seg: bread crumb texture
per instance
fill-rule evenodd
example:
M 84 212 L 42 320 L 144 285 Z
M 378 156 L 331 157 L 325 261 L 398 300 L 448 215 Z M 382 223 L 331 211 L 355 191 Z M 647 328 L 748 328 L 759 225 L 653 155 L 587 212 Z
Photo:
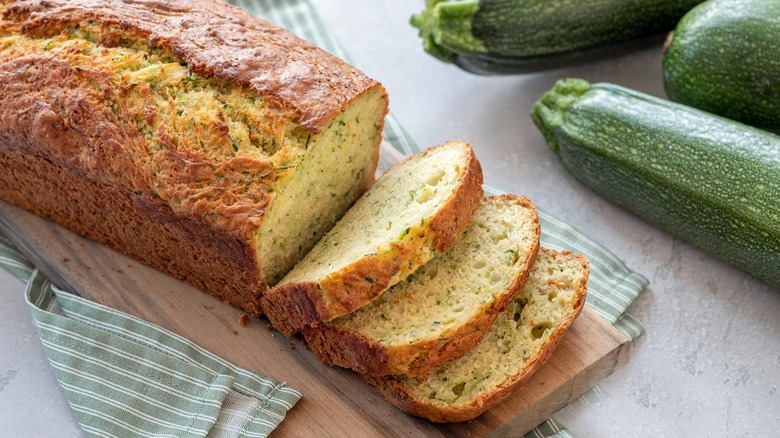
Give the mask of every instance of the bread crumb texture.
M 471 222 L 455 243 L 446 253 L 435 258 L 365 307 L 331 322 L 337 328 L 354 332 L 386 346 L 401 346 L 429 339 L 446 340 L 450 334 L 500 301 L 516 281 L 517 275 L 528 269 L 527 254 L 534 252 L 538 244 L 538 228 L 535 209 L 520 205 L 516 200 L 491 197 L 485 199 L 473 214 Z
M 577 314 L 583 299 L 578 290 L 587 277 L 587 261 L 566 253 L 559 253 L 541 249 L 525 287 L 505 311 L 501 313 L 481 342 L 471 351 L 460 358 L 417 378 L 396 378 L 404 391 L 419 402 L 456 409 L 474 404 L 478 400 L 498 391 L 516 379 L 538 357 L 548 341 L 559 334 Z
M 430 235 L 427 231 L 429 220 L 450 200 L 462 181 L 471 152 L 470 145 L 458 142 L 451 142 L 441 146 L 429 149 L 391 168 L 365 193 L 334 227 L 283 280 L 280 284 L 308 281 L 318 281 L 350 265 L 367 256 L 372 256 L 393 250 L 399 243 Z M 436 254 L 433 245 L 420 246 L 421 253 L 415 255 L 418 266 L 432 258 Z

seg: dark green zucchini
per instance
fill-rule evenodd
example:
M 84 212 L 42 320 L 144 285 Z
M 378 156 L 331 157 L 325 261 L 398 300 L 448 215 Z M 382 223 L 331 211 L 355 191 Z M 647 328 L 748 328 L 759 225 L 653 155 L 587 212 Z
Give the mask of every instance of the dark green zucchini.
M 566 79 L 559 82 L 534 105 L 532 117 L 551 149 L 557 153 L 563 165 L 580 181 L 604 197 L 679 237 L 712 253 L 780 289 L 780 136 L 682 105 L 609 84 L 592 84 L 576 79 Z
M 693 9 L 682 19 L 669 39 L 665 52 L 664 63 L 664 82 L 667 95 L 673 100 L 752 125 L 772 129 L 780 129 L 780 0 L 710 0 Z
M 703 0 L 430 0 L 426 0 L 426 10 L 412 17 L 411 23 L 419 29 L 425 50 L 441 60 L 454 63 L 465 70 L 479 74 L 503 74 L 532 72 L 597 59 L 632 49 L 653 40 L 661 41 L 656 36 L 669 31 L 685 13 Z

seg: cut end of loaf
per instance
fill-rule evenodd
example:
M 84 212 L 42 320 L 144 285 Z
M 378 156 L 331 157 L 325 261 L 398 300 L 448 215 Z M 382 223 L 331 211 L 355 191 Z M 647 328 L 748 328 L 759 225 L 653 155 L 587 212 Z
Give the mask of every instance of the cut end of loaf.
M 369 187 L 373 181 L 378 160 L 381 135 L 387 110 L 387 95 L 381 85 L 371 89 L 346 106 L 345 110 L 318 134 L 310 136 L 304 146 L 305 151 L 291 167 L 293 171 L 284 183 L 275 189 L 276 198 L 267 210 L 256 236 L 258 257 L 261 272 L 269 285 L 274 285 L 298 263 Z

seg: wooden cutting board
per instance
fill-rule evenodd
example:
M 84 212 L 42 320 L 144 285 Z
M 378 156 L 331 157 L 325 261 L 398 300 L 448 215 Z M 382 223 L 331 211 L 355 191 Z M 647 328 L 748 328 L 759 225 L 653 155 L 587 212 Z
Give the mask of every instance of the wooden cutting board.
M 522 387 L 506 401 L 471 422 L 440 425 L 407 415 L 386 402 L 351 372 L 319 363 L 301 340 L 289 340 L 271 329 L 267 320 L 252 318 L 246 326 L 239 325 L 241 312 L 186 284 L 7 203 L 0 202 L 0 227 L 27 257 L 58 286 L 100 303 L 144 319 L 186 337 L 205 348 L 244 367 L 286 382 L 305 394 L 275 432 L 273 436 L 487 436 L 520 436 L 572 401 L 628 360 L 630 343 L 624 336 L 587 306 L 571 327 L 550 360 Z M 398 158 L 385 153 L 383 168 Z

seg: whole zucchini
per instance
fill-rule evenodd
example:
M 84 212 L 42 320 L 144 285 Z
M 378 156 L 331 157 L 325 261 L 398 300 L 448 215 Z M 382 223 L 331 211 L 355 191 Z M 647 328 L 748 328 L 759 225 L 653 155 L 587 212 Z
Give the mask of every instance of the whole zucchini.
M 434 0 L 426 0 L 426 10 L 412 17 L 411 22 L 419 31 L 426 51 L 443 61 L 452 62 L 465 70 L 480 74 L 500 74 L 523 73 L 558 67 L 602 57 L 631 49 L 671 29 L 684 14 L 703 0 Z
M 565 79 L 560 81 L 535 104 L 532 117 L 552 150 L 557 152 L 562 163 L 576 178 L 602 196 L 676 235 L 714 254 L 780 289 L 780 136 L 685 106 L 610 84 L 592 84 L 576 79 Z
M 774 129 L 780 128 L 780 0 L 710 0 L 695 8 L 684 16 L 669 39 L 665 52 L 664 63 L 664 82 L 667 94 L 673 100 L 733 119 L 757 126 Z

